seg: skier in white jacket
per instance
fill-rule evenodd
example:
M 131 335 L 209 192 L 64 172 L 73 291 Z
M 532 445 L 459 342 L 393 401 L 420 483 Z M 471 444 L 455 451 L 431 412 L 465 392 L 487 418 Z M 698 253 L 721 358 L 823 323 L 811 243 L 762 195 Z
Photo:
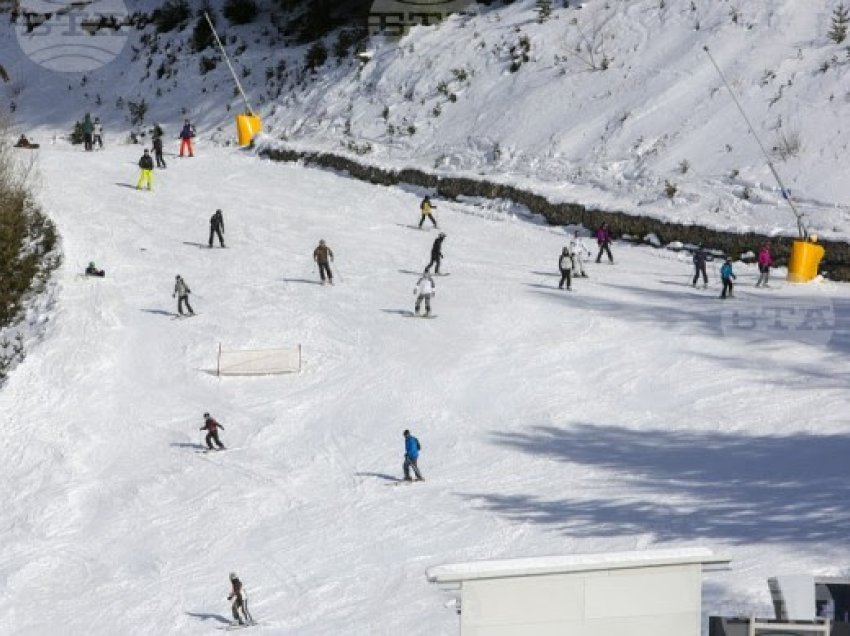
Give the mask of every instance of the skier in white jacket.
M 566 282 L 566 288 L 569 292 L 571 289 L 571 275 L 573 267 L 573 255 L 571 252 L 569 247 L 564 247 L 558 261 L 559 269 L 561 274 L 561 278 L 559 284 L 559 289 L 563 289 Z
M 435 284 L 428 269 L 426 269 L 414 288 L 413 292 L 417 297 L 415 304 L 415 314 L 419 315 L 421 306 L 424 300 L 425 310 L 425 317 L 429 316 L 431 311 L 430 300 L 435 294 Z
M 591 257 L 592 253 L 586 246 L 579 235 L 579 231 L 577 229 L 569 244 L 570 251 L 573 256 L 573 260 L 575 275 L 578 277 L 588 277 L 584 270 L 583 261 L 584 256 Z

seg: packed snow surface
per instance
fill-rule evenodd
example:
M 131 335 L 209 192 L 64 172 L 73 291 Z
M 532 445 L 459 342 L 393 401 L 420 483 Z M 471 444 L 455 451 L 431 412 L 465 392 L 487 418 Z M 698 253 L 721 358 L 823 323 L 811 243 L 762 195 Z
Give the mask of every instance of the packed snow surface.
M 754 289 L 755 269 L 738 264 L 736 299 L 721 302 L 714 262 L 708 290 L 690 287 L 691 264 L 686 254 L 616 243 L 614 265 L 592 263 L 570 292 L 557 290 L 556 264 L 567 233 L 484 205 L 435 200 L 439 225 L 447 234 L 432 321 L 405 317 L 436 231 L 415 229 L 421 192 L 372 186 L 326 172 L 261 161 L 247 153 L 200 145 L 195 159 L 168 157 L 151 193 L 134 190 L 140 147 L 115 145 L 91 154 L 59 143 L 40 149 L 41 202 L 59 226 L 66 256 L 45 333 L 0 392 L 4 504 L 0 510 L 0 633 L 20 635 L 207 634 L 229 620 L 228 572 L 237 571 L 246 587 L 259 634 L 456 635 L 458 617 L 444 606 L 447 594 L 425 580 L 430 566 L 468 561 L 701 546 L 732 557 L 732 571 L 706 575 L 705 610 L 771 614 L 766 577 L 795 572 L 848 573 L 849 430 L 847 401 L 850 307 L 845 286 L 828 282 L 792 287 L 776 272 L 771 289 Z M 303 372 L 294 375 L 219 379 L 212 372 L 219 343 L 234 349 L 303 345 Z M 424 482 L 399 486 L 405 427 L 421 439 Z M 335 286 L 320 287 L 310 255 L 321 237 L 334 249 Z M 225 453 L 199 454 L 205 410 L 222 422 Z M 177 320 L 171 293 L 176 273 L 190 285 L 196 318 Z M 228 249 L 206 249 L 209 215 L 223 209 Z M 106 270 L 105 280 L 77 276 L 91 259 Z

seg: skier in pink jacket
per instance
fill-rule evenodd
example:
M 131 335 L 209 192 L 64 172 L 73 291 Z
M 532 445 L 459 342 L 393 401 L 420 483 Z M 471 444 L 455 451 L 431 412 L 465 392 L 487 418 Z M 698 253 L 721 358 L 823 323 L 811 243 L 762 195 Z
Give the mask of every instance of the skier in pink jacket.
M 768 283 L 770 270 L 773 264 L 773 260 L 770 250 L 770 243 L 766 242 L 762 247 L 758 255 L 757 262 L 758 260 L 759 277 L 755 286 L 758 287 L 762 286 L 769 287 Z

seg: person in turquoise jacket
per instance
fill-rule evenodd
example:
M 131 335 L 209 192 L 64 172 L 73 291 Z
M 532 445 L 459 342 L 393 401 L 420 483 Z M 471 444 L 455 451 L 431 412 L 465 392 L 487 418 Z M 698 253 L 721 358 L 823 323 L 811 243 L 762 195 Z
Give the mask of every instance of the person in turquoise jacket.
M 727 257 L 720 270 L 720 274 L 723 287 L 720 298 L 724 300 L 727 296 L 727 291 L 729 298 L 734 297 L 733 292 L 734 280 L 736 277 L 733 271 L 732 266 L 731 258 Z
M 411 467 L 416 477 L 416 481 L 423 481 L 423 478 L 418 468 L 418 458 L 421 446 L 417 438 L 412 435 L 409 430 L 405 430 L 403 434 L 405 442 L 405 452 L 403 468 L 404 476 L 404 481 L 413 481 L 409 474 Z

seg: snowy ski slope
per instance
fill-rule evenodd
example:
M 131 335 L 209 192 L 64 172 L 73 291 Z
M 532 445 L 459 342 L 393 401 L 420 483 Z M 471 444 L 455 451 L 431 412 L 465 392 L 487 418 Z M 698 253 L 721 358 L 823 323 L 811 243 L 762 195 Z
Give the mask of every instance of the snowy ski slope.
M 589 264 L 590 279 L 576 280 L 573 293 L 557 291 L 554 269 L 566 232 L 489 207 L 436 200 L 449 276 L 437 278 L 436 320 L 407 320 L 416 274 L 425 265 L 435 232 L 414 230 L 420 193 L 376 187 L 324 172 L 260 161 L 247 153 L 200 146 L 195 159 L 169 158 L 151 193 L 134 191 L 139 147 L 115 146 L 90 155 L 60 143 L 39 150 L 43 206 L 60 226 L 66 255 L 46 333 L 0 392 L 4 504 L 0 510 L 0 633 L 17 635 L 207 634 L 225 626 L 229 616 L 227 572 L 236 570 L 246 585 L 260 634 L 456 635 L 457 617 L 443 606 L 448 597 L 424 581 L 429 565 L 477 559 L 704 545 L 732 555 L 733 572 L 710 575 L 705 610 L 770 613 L 766 576 L 789 572 L 848 573 L 847 458 L 850 454 L 847 402 L 850 307 L 845 286 L 831 283 L 793 286 L 754 290 L 755 271 L 739 264 L 738 299 L 718 301 L 715 264 L 709 291 L 689 287 L 690 261 L 673 253 L 614 244 L 615 266 Z M 234 348 L 303 344 L 304 368 L 300 375 L 218 379 L 211 374 L 218 342 Z M 410 428 L 422 441 L 423 484 L 390 487 L 401 474 L 403 428 Z M 336 253 L 337 286 L 319 287 L 310 254 L 321 237 Z M 204 410 L 224 423 L 225 454 L 198 454 Z M 191 285 L 197 318 L 173 321 L 172 285 L 177 272 Z M 224 210 L 229 250 L 201 250 L 215 208 Z M 76 276 L 90 259 L 108 271 L 105 280 L 85 280 Z

